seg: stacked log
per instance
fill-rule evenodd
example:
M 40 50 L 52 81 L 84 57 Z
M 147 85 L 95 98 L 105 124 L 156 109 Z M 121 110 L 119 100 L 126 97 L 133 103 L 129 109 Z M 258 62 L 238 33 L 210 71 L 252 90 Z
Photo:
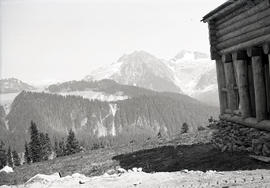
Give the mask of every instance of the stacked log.
M 270 157 L 270 134 L 269 132 L 260 130 L 253 128 L 246 127 L 242 125 L 230 122 L 224 121 L 219 121 L 216 126 L 216 130 L 213 135 L 212 142 L 215 147 L 219 149 L 223 152 L 225 151 L 234 152 L 248 152 L 251 154 L 260 155 Z

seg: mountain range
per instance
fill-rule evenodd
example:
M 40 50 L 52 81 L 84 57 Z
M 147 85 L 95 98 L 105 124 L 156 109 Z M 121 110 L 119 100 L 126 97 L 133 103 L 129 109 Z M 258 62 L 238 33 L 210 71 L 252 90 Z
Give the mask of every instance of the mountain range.
M 210 105 L 218 106 L 218 99 L 215 68 L 215 64 L 210 59 L 208 55 L 200 52 L 195 52 L 183 50 L 174 57 L 168 60 L 160 59 L 144 51 L 136 51 L 128 55 L 124 55 L 114 62 L 112 64 L 101 67 L 93 71 L 83 79 L 87 81 L 107 79 L 112 79 L 119 83 L 123 84 L 136 86 L 158 91 L 163 91 L 181 93 L 186 94 Z

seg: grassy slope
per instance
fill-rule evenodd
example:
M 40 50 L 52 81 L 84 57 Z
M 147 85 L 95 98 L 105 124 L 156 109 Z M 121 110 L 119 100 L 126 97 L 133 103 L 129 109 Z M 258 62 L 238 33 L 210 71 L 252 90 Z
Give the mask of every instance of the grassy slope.
M 16 171 L 10 174 L 0 173 L 0 185 L 7 184 L 20 184 L 26 181 L 37 173 L 48 174 L 59 172 L 64 176 L 72 174 L 76 172 L 91 176 L 100 175 L 108 170 L 120 165 L 122 167 L 128 169 L 134 167 L 142 167 L 144 171 L 148 172 L 161 171 L 179 171 L 184 169 L 195 170 L 218 170 L 227 171 L 231 170 L 262 169 L 270 169 L 270 164 L 267 164 L 253 160 L 245 153 L 222 153 L 214 149 L 211 144 L 207 143 L 210 139 L 209 131 L 202 131 L 196 134 L 185 134 L 170 141 L 157 139 L 155 140 L 151 140 L 143 145 L 125 146 L 114 148 L 100 149 L 54 159 L 54 160 L 37 163 L 29 165 L 23 165 L 14 169 Z

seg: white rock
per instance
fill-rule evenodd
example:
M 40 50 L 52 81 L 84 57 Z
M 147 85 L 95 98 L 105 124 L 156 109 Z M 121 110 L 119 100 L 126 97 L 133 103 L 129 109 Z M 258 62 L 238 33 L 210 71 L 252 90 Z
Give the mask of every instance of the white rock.
M 138 172 L 138 170 L 135 166 L 134 168 L 132 168 L 133 173 L 134 172 Z
M 71 175 L 73 176 L 71 177 L 76 178 L 86 178 L 86 176 L 82 174 L 76 173 Z
M 11 173 L 14 172 L 12 168 L 8 166 L 4 166 L 6 167 L 3 167 L 0 171 L 1 172 Z
M 59 173 L 53 173 L 55 174 L 48 175 L 42 174 L 38 174 L 28 180 L 25 184 L 26 185 L 27 185 L 35 183 L 44 184 L 49 184 L 47 183 L 55 181 L 59 179 L 60 179 Z
M 122 168 L 119 168 L 117 169 L 118 173 L 126 173 L 127 171 L 126 170 Z

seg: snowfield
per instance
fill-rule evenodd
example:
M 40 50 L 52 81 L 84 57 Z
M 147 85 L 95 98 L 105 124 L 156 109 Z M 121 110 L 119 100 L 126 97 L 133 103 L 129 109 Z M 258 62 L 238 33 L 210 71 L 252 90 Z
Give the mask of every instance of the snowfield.
M 91 177 L 87 177 L 81 174 L 76 173 L 70 176 L 60 177 L 58 173 L 55 173 L 51 175 L 38 174 L 27 181 L 25 184 L 16 186 L 1 186 L 1 188 L 13 187 L 42 188 L 58 188 L 89 187 L 119 188 L 122 187 L 162 187 L 251 187 L 269 187 L 270 183 L 270 170 L 237 171 L 220 172 L 212 171 L 203 172 L 199 171 L 192 171 L 184 170 L 177 172 L 169 172 L 147 173 L 141 171 L 141 168 L 134 168 L 131 170 L 126 171 L 120 167 L 118 170 L 111 170 L 101 176 Z M 116 172 L 114 173 L 107 174 L 110 172 Z

